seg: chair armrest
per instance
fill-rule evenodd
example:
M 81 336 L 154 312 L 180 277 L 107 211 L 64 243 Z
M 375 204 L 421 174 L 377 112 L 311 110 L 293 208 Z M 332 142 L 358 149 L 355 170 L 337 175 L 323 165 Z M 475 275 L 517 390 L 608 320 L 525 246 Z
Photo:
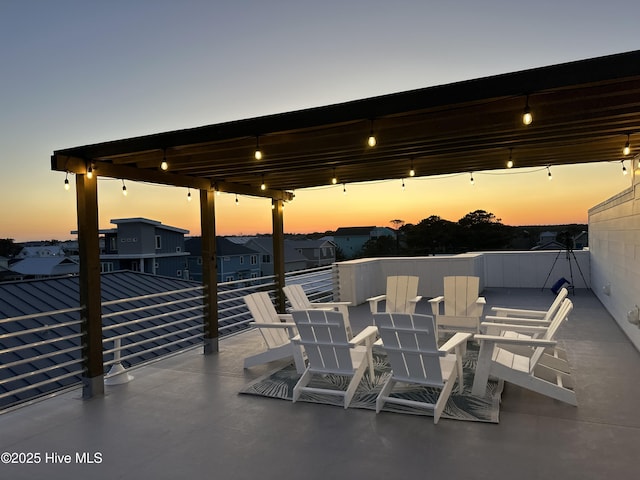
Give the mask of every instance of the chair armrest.
M 378 331 L 375 326 L 367 326 L 365 328 L 349 341 L 349 343 L 358 345 L 366 342 L 370 340 L 375 340 L 377 336 Z
M 485 322 L 502 323 L 525 325 L 540 326 L 547 326 L 551 323 L 549 321 L 531 318 L 510 317 L 492 316 L 485 316 Z
M 462 344 L 472 337 L 472 333 L 466 333 L 458 332 L 452 337 L 444 344 L 438 349 L 441 352 L 450 352 L 457 347 Z
M 476 304 L 480 305 L 484 305 L 486 304 L 486 300 L 485 297 L 478 297 L 477 301 L 476 299 Z
M 519 345 L 523 345 L 535 347 L 545 347 L 554 346 L 558 343 L 552 340 L 534 339 L 510 338 L 500 336 L 477 334 L 473 336 L 475 340 L 484 341 L 497 344 Z
M 371 297 L 367 299 L 370 305 L 370 309 L 372 313 L 377 313 L 378 303 L 381 301 L 386 299 L 386 295 L 384 293 L 383 295 L 379 295 L 374 297 Z
M 524 318 L 529 317 L 538 317 L 543 318 L 547 313 L 547 311 L 535 310 L 522 309 L 510 308 L 496 307 L 492 307 L 491 311 L 492 310 L 496 315 L 501 317 L 513 315 L 515 316 Z
M 278 317 L 281 321 L 286 322 L 293 322 L 293 316 L 290 314 L 278 314 Z
M 251 322 L 248 324 L 256 328 L 296 328 L 296 324 L 293 322 L 270 322 L 266 323 L 260 322 Z
M 527 325 L 517 324 L 499 323 L 487 322 L 483 322 L 479 325 L 482 327 L 489 328 L 493 328 L 494 330 L 509 331 L 520 333 L 546 333 L 549 327 L 543 326 Z
M 439 315 L 440 308 L 439 306 L 442 301 L 444 301 L 444 296 L 438 296 L 428 300 L 431 305 L 433 315 Z
M 416 296 L 415 298 L 408 300 L 412 303 L 415 303 L 419 302 L 422 298 L 422 296 Z

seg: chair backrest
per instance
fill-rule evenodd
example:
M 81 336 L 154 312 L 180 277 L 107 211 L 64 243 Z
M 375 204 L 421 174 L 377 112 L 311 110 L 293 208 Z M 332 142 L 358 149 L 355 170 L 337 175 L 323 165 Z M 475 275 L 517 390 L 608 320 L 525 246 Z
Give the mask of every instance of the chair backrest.
M 268 293 L 266 292 L 258 292 L 244 296 L 244 300 L 253 318 L 256 323 L 276 323 L 281 321 Z M 269 348 L 274 348 L 290 342 L 290 338 L 285 328 L 264 328 L 260 330 L 266 343 Z
M 440 360 L 441 353 L 438 349 L 435 326 L 433 317 L 428 315 L 395 313 L 374 313 L 375 322 L 391 365 L 393 378 L 397 380 L 441 387 L 443 382 Z
M 555 314 L 565 298 L 568 296 L 568 292 L 567 288 L 563 287 L 558 293 L 554 301 L 545 315 L 543 320 L 549 321 L 553 318 Z
M 385 311 L 389 313 L 409 313 L 413 311 L 414 305 L 409 301 L 414 299 L 417 295 L 419 277 L 415 276 L 387 276 L 386 298 Z
M 556 333 L 562 324 L 568 317 L 573 308 L 573 304 L 570 299 L 564 299 L 561 305 L 555 315 L 542 339 L 545 340 L 553 340 Z M 534 351 L 530 359 L 530 372 L 533 372 L 537 363 L 545 351 L 545 347 L 541 346 L 534 349 Z
M 448 276 L 444 278 L 444 311 L 446 316 L 467 317 L 477 316 L 479 314 L 477 301 L 479 296 L 479 277 L 473 276 Z
M 349 343 L 342 313 L 337 311 L 321 310 L 292 310 L 292 315 L 300 337 L 300 342 L 304 347 L 308 358 L 310 371 L 322 373 L 352 374 L 354 369 L 350 351 L 353 346 Z
M 285 294 L 291 305 L 292 309 L 298 310 L 302 310 L 311 308 L 310 302 L 308 298 L 301 285 L 294 284 L 283 287 L 283 291 Z

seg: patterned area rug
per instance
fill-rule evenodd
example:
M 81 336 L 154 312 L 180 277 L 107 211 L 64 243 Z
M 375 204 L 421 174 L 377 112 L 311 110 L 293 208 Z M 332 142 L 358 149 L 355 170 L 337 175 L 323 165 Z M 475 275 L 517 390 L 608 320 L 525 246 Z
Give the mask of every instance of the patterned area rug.
M 489 381 L 486 394 L 483 398 L 470 395 L 478 353 L 476 345 L 469 345 L 464 361 L 464 392 L 460 395 L 456 384 L 441 418 L 469 421 L 499 423 L 499 408 L 503 382 Z M 291 401 L 293 389 L 300 376 L 296 371 L 294 365 L 290 364 L 256 380 L 239 392 L 241 393 L 281 399 Z M 366 372 L 349 407 L 375 410 L 376 397 L 391 371 L 383 350 L 374 349 L 375 377 L 372 381 Z M 417 385 L 395 384 L 393 396 L 419 401 L 434 402 L 440 390 Z M 349 380 L 341 376 L 329 375 L 323 376 L 315 375 L 309 386 L 342 390 L 346 389 Z M 302 393 L 300 401 L 342 406 L 342 397 L 331 395 Z M 433 415 L 430 410 L 386 403 L 382 411 L 419 415 Z

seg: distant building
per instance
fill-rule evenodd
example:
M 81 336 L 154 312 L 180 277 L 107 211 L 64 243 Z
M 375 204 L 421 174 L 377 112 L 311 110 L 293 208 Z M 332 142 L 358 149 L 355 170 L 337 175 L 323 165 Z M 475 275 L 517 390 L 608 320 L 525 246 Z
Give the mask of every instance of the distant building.
M 17 254 L 15 258 L 24 259 L 22 258 L 44 257 L 65 256 L 65 252 L 61 244 L 57 244 L 53 245 L 47 244 L 41 244 L 39 245 L 30 245 L 23 247 L 21 251 Z
M 260 237 L 253 237 L 246 242 L 246 246 L 260 252 L 261 258 L 261 268 L 262 276 L 269 276 L 274 275 L 273 246 L 273 241 L 271 236 L 262 236 Z M 285 272 L 288 272 L 307 269 L 308 264 L 308 258 L 291 245 L 291 241 L 285 239 L 284 244 L 284 261 Z
M 216 255 L 217 279 L 218 283 L 261 277 L 260 253 L 246 246 L 232 242 L 223 237 L 216 237 Z M 189 278 L 195 280 L 202 281 L 202 241 L 201 237 L 193 237 L 185 240 L 185 245 L 190 255 L 187 257 Z
M 14 274 L 14 280 L 17 274 L 20 279 L 37 279 L 49 277 L 69 275 L 77 275 L 79 272 L 79 266 L 78 262 L 70 258 L 63 256 L 53 256 L 45 257 L 28 257 L 18 260 L 10 265 L 10 269 Z
M 384 227 L 365 226 L 367 227 L 342 227 L 338 228 L 334 235 L 334 240 L 335 244 L 340 250 L 344 256 L 348 259 L 356 257 L 362 250 L 367 241 L 381 237 L 386 236 L 396 239 L 396 232 L 392 229 Z
M 164 225 L 160 222 L 144 218 L 111 219 L 111 222 L 118 227 L 114 229 L 99 230 L 104 236 L 104 249 L 100 256 L 101 272 L 109 272 L 119 270 L 127 270 L 143 272 L 172 277 L 183 278 L 188 271 L 187 261 L 188 253 L 185 249 L 185 241 L 184 236 L 190 232 L 180 228 Z
M 333 264 L 336 260 L 336 251 L 335 244 L 331 241 L 323 239 L 318 240 L 285 240 L 285 244 L 291 247 L 304 256 L 307 260 L 306 268 L 312 268 L 329 265 Z

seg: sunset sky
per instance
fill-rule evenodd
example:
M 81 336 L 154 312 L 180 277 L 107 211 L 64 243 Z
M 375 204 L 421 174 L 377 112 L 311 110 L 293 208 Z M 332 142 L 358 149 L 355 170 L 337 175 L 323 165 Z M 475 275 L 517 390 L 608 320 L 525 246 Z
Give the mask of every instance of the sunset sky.
M 25 0 L 0 0 L 0 159 L 3 167 L 0 218 L 0 237 L 18 241 L 73 238 L 69 231 L 76 229 L 75 192 L 63 190 L 64 174 L 50 171 L 50 154 L 58 149 L 295 110 L 639 49 L 640 2 L 613 0 L 608 2 L 560 1 L 525 2 L 494 0 L 481 1 L 275 0 L 269 1 L 115 0 L 106 2 Z M 475 184 L 471 186 L 469 174 L 406 179 L 404 192 L 399 181 L 347 185 L 345 196 L 342 185 L 297 191 L 285 211 L 285 232 L 331 231 L 341 226 L 371 225 L 388 226 L 393 218 L 413 224 L 433 214 L 454 222 L 472 210 L 485 209 L 509 225 L 585 223 L 588 209 L 631 185 L 630 176 L 623 176 L 621 162 L 573 166 L 551 166 L 552 182 L 546 169 L 518 169 L 474 173 Z M 200 234 L 198 194 L 192 191 L 194 201 L 188 203 L 186 189 L 127 182 L 128 197 L 123 197 L 119 180 L 99 180 L 100 228 L 110 228 L 110 218 L 145 217 Z M 265 233 L 271 230 L 270 200 L 240 196 L 238 206 L 233 195 L 216 197 L 217 232 L 224 235 Z

